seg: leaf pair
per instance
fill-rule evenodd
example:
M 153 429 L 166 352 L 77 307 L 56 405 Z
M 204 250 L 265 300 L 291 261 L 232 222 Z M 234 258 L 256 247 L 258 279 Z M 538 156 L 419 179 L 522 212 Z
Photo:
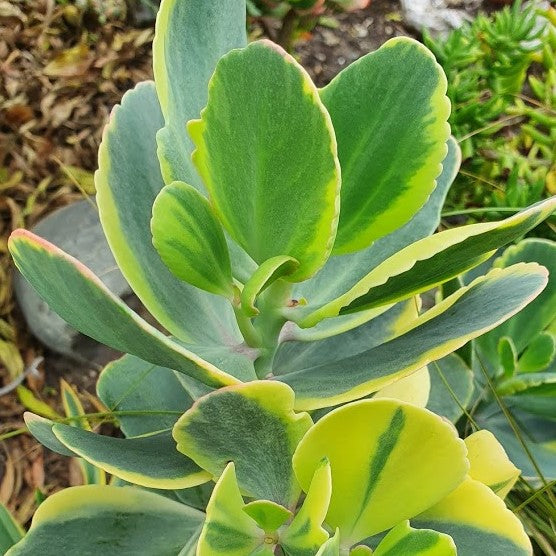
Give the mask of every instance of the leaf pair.
M 504 482 L 504 489 L 517 478 L 516 470 L 503 455 L 492 456 L 499 448 L 492 435 L 473 435 L 468 460 L 466 447 L 451 426 L 430 412 L 392 399 L 358 401 L 336 409 L 311 426 L 308 416 L 301 414 L 293 421 L 287 386 L 266 381 L 227 388 L 203 398 L 176 423 L 174 435 L 182 452 L 220 476 L 207 510 L 207 518 L 200 539 L 199 554 L 255 554 L 260 547 L 282 545 L 290 552 L 292 539 L 297 538 L 299 554 L 303 548 L 313 554 L 326 541 L 325 530 L 338 530 L 339 545 L 346 550 L 383 531 L 392 530 L 376 550 L 385 554 L 405 538 L 415 536 L 405 554 L 420 554 L 415 548 L 425 536 L 424 544 L 444 546 L 442 554 L 458 554 L 475 555 L 481 544 L 471 541 L 473 534 L 483 540 L 490 535 L 493 542 L 505 550 L 496 554 L 530 554 L 530 543 L 519 522 L 496 495 L 478 481 Z M 252 510 L 252 502 L 246 505 L 243 496 L 269 501 L 257 507 L 285 517 L 272 525 Z M 306 422 L 309 427 L 301 439 L 294 431 L 294 423 Z M 290 472 L 275 463 L 289 457 L 295 444 Z M 308 495 L 296 514 L 299 485 Z M 420 529 L 430 529 L 429 533 L 413 531 L 403 524 L 409 519 Z M 246 415 L 262 430 L 254 434 L 246 421 Z M 488 506 L 488 511 L 475 516 L 477 504 Z M 294 512 L 293 521 L 286 522 L 287 510 Z M 281 413 L 282 433 L 275 427 Z M 245 544 L 234 553 L 240 538 Z M 273 504 L 282 504 L 284 511 L 278 511 Z M 244 404 L 255 404 L 246 413 Z M 207 418 L 227 415 L 215 421 Z M 259 476 L 255 483 L 254 468 Z M 280 485 L 274 491 L 270 485 Z
M 408 221 L 430 194 L 440 171 L 449 129 L 446 123 L 449 111 L 444 76 L 426 49 L 409 39 L 396 39 L 341 73 L 320 95 L 304 70 L 289 55 L 268 41 L 259 41 L 242 50 L 232 51 L 221 59 L 210 82 L 207 108 L 202 111 L 200 120 L 190 122 L 188 128 L 197 148 L 192 157 L 220 222 L 236 243 L 259 265 L 277 256 L 292 257 L 298 264 L 286 279 L 296 282 L 307 279 L 323 266 L 334 245 L 334 253 L 357 251 Z M 231 269 L 220 229 L 213 217 L 205 230 L 207 212 L 190 191 L 187 198 L 176 198 L 176 183 L 161 193 L 160 205 L 170 210 L 172 224 L 168 225 L 162 208 L 154 212 L 153 231 L 156 248 L 175 275 L 207 291 L 230 296 Z M 412 102 L 400 102 L 396 84 L 404 84 L 403 94 L 412 96 Z M 367 99 L 380 95 L 382 108 L 370 110 Z M 412 164 L 395 165 L 393 153 Z M 172 207 L 184 217 L 181 228 Z M 344 170 L 340 193 L 340 162 Z M 387 67 L 389 80 L 380 78 Z M 191 233 L 191 222 L 197 222 L 195 233 Z M 382 133 L 387 125 L 389 134 Z

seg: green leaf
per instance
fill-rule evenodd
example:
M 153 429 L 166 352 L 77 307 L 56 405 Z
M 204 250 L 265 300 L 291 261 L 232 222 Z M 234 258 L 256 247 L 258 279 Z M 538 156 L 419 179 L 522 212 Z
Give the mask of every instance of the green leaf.
M 496 402 L 482 404 L 474 414 L 474 418 L 480 427 L 491 431 L 504 448 L 509 458 L 521 471 L 524 478 L 529 481 L 539 481 L 538 471 L 533 465 L 529 454 L 531 454 L 544 477 L 547 481 L 556 480 L 556 429 L 554 422 L 556 418 L 555 409 L 556 389 L 553 384 L 552 393 L 545 398 L 536 394 L 524 397 L 524 402 L 529 402 L 523 409 L 515 402 L 523 396 L 514 396 L 504 397 L 503 401 L 518 425 L 529 453 L 527 453 L 508 422 L 507 418 Z M 533 407 L 537 413 L 532 412 Z
M 49 449 L 59 454 L 70 457 L 75 457 L 78 455 L 61 443 L 54 434 L 52 429 L 55 423 L 52 420 L 44 418 L 30 412 L 25 412 L 24 417 L 25 423 L 30 433 L 42 444 Z
M 451 137 L 448 142 L 448 153 L 442 164 L 444 169 L 437 181 L 437 186 L 422 209 L 417 212 L 409 222 L 390 234 L 377 240 L 368 248 L 357 252 L 339 256 L 331 256 L 321 270 L 312 278 L 300 284 L 296 284 L 294 290 L 294 298 L 306 300 L 307 306 L 300 305 L 288 312 L 288 317 L 296 323 L 317 309 L 345 293 L 367 275 L 370 269 L 374 268 L 396 253 L 412 243 L 433 233 L 440 223 L 440 214 L 447 192 L 457 173 L 461 160 L 461 152 L 456 141 Z
M 373 552 L 371 548 L 365 545 L 359 545 L 353 548 L 352 548 L 350 552 L 350 556 L 369 556 L 374 553 Z
M 347 402 L 367 395 L 398 379 L 407 376 L 431 362 L 446 356 L 466 343 L 496 326 L 528 304 L 545 287 L 547 279 L 546 270 L 533 263 L 516 265 L 507 269 L 496 269 L 444 300 L 399 331 L 397 337 L 377 346 L 340 360 L 304 368 L 275 377 L 280 381 L 290 385 L 296 394 L 296 408 L 300 410 L 311 410 Z
M 30 530 L 23 539 L 9 551 L 6 556 L 37 554 L 44 556 L 59 556 L 63 554 L 101 554 L 105 556 L 130 556 L 140 554 L 155 554 L 159 556 L 175 556 L 194 534 L 203 522 L 204 514 L 187 506 L 135 488 L 89 485 L 64 489 L 47 498 L 39 507 L 34 516 Z
M 292 521 L 280 538 L 280 544 L 286 549 L 287 553 L 302 556 L 315 554 L 321 545 L 327 541 L 329 535 L 322 525 L 325 519 L 329 505 L 332 492 L 332 484 L 331 469 L 328 461 L 325 457 L 317 467 L 311 481 L 305 500 Z
M 220 58 L 229 51 L 247 45 L 245 21 L 245 0 L 163 0 L 158 11 L 155 37 L 153 43 L 153 66 L 157 92 L 166 125 L 158 134 L 159 154 L 163 174 L 167 183 L 178 180 L 185 181 L 200 189 L 202 185 L 191 159 L 193 145 L 185 127 L 187 121 L 199 117 L 201 110 L 207 103 L 209 81 Z
M 292 518 L 293 515 L 291 511 L 276 503 L 266 500 L 255 500 L 243 506 L 243 511 L 256 522 L 261 529 L 267 533 L 271 533 L 276 531 L 287 521 Z
M 225 468 L 215 487 L 207 508 L 207 516 L 202 530 L 197 549 L 197 556 L 211 556 L 220 555 L 239 556 L 252 555 L 264 542 L 264 534 L 253 519 L 244 511 L 245 505 L 236 479 L 234 463 L 230 462 Z
M 484 336 L 477 343 L 477 347 L 486 363 L 496 360 L 495 355 L 499 338 L 506 336 L 512 338 L 518 354 L 522 353 L 538 334 L 547 328 L 554 319 L 556 311 L 556 242 L 535 238 L 528 238 L 505 250 L 502 256 L 494 262 L 494 267 L 503 268 L 519 262 L 536 262 L 546 267 L 549 272 L 549 282 L 542 294 L 526 308 L 511 319 Z M 556 195 L 551 201 L 556 201 Z
M 152 488 L 169 489 L 187 488 L 207 482 L 212 476 L 199 467 L 192 461 L 177 451 L 170 432 L 160 432 L 138 437 L 124 439 L 99 435 L 92 432 L 61 424 L 54 424 L 53 434 L 69 449 L 87 461 L 113 475 L 131 483 Z
M 416 301 L 413 299 L 397 304 L 380 315 L 357 327 L 330 337 L 320 338 L 318 333 L 322 330 L 321 326 L 338 319 L 328 319 L 316 325 L 317 333 L 315 338 L 311 335 L 312 329 L 291 328 L 284 334 L 273 364 L 274 372 L 279 375 L 326 363 L 331 363 L 365 351 L 393 339 L 405 330 L 408 323 L 416 319 Z
M 517 354 L 515 346 L 511 338 L 505 336 L 499 339 L 497 349 L 500 363 L 502 367 L 505 376 L 510 377 L 515 374 L 517 365 Z
M 471 401 L 474 389 L 473 378 L 473 373 L 458 355 L 454 353 L 432 363 L 429 367 L 431 382 L 431 388 L 427 408 L 431 411 L 448 419 L 453 422 L 457 422 Z
M 555 357 L 556 353 L 556 337 L 552 334 L 548 332 L 543 332 L 536 336 L 530 343 L 520 358 L 518 363 L 520 372 L 537 372 L 545 370 L 551 364 Z
M 376 267 L 346 293 L 303 319 L 299 324 L 303 327 L 312 326 L 321 319 L 347 312 L 353 312 L 399 301 L 436 286 L 479 264 L 491 256 L 496 249 L 521 236 L 547 218 L 556 208 L 556 196 L 539 203 L 501 222 L 481 223 L 450 229 L 418 241 L 403 249 Z
M 24 537 L 24 530 L 15 520 L 7 508 L 0 502 L 0 553 L 5 554 L 11 546 L 12 546 Z
M 400 555 L 409 556 L 456 556 L 457 553 L 455 544 L 450 536 L 439 532 L 425 529 L 415 529 L 410 526 L 408 521 L 404 521 L 392 529 L 384 538 L 373 553 L 374 556 L 396 556 Z
M 65 413 L 67 417 L 79 417 L 84 416 L 85 412 L 79 399 L 76 392 L 72 388 L 65 380 L 61 379 L 61 395 Z M 104 470 L 101 469 L 80 458 L 77 459 L 83 476 L 83 484 L 95 484 L 102 485 L 106 484 L 106 476 Z M 92 430 L 86 417 L 84 417 L 78 420 L 71 420 L 70 425 L 82 428 L 89 431 Z
M 171 428 L 183 412 L 192 405 L 193 401 L 180 382 L 178 373 L 166 368 L 157 366 L 132 356 L 127 355 L 106 365 L 99 377 L 96 387 L 99 398 L 110 411 L 137 412 L 138 414 L 116 416 L 119 426 L 126 436 L 136 436 Z
M 299 261 L 299 268 L 286 278 L 291 281 L 302 281 L 316 272 L 324 263 L 332 248 L 339 209 L 340 172 L 333 129 L 328 115 L 309 76 L 290 55 L 269 41 L 258 41 L 241 50 L 232 51 L 221 59 L 210 82 L 208 104 L 201 114 L 201 120 L 190 121 L 188 128 L 196 147 L 193 160 L 210 194 L 211 201 L 221 221 L 234 240 L 259 264 L 278 255 L 291 256 Z
M 426 366 L 409 375 L 387 385 L 376 392 L 372 399 L 389 398 L 406 402 L 416 406 L 424 408 L 427 407 L 431 387 L 430 374 Z
M 296 503 L 300 490 L 291 468 L 291 458 L 299 441 L 313 423 L 307 413 L 293 413 L 294 395 L 291 389 L 283 384 L 267 381 L 254 381 L 218 390 L 202 398 L 179 419 L 174 428 L 174 435 L 178 449 L 215 477 L 219 476 L 230 461 L 234 462 L 240 487 L 244 494 L 260 499 L 270 500 L 291 509 Z
M 471 479 L 466 479 L 458 488 L 438 503 L 411 521 L 414 527 L 431 529 L 450 535 L 456 544 L 458 556 L 476 556 L 487 549 L 489 556 L 524 556 L 533 554 L 531 544 L 518 518 L 506 508 L 504 502 L 486 486 L 479 482 Z
M 454 428 L 429 411 L 399 401 L 383 399 L 358 401 L 335 410 L 318 421 L 302 439 L 293 458 L 293 466 L 300 484 L 306 489 L 319 462 L 325 457 L 330 461 L 332 476 L 332 495 L 326 521 L 329 526 L 340 528 L 342 545 L 350 546 L 368 537 L 392 527 L 401 521 L 410 518 L 436 503 L 458 486 L 465 477 L 468 467 L 465 447 Z
M 237 380 L 165 336 L 142 319 L 107 289 L 104 285 L 87 267 L 46 241 L 25 230 L 17 230 L 10 236 L 9 247 L 17 267 L 49 306 L 72 326 L 84 334 L 119 351 L 127 352 L 155 364 L 177 370 L 206 384 L 218 386 L 233 383 Z
M 390 233 L 408 222 L 425 203 L 435 187 L 447 151 L 446 144 L 450 134 L 448 122 L 450 103 L 446 96 L 447 82 L 443 71 L 430 51 L 420 43 L 405 36 L 388 41 L 376 51 L 361 58 L 338 74 L 321 92 L 321 97 L 331 116 L 338 143 L 338 152 L 342 170 L 341 211 L 337 236 L 334 248 L 335 253 L 349 253 L 365 248 L 373 241 Z
M 227 301 L 204 292 L 175 278 L 161 260 L 152 243 L 150 228 L 153 202 L 164 185 L 156 153 L 156 133 L 164 124 L 153 82 L 139 84 L 123 96 L 121 106 L 114 108 L 99 150 L 99 168 L 95 175 L 99 213 L 104 231 L 118 265 L 131 287 L 151 314 L 172 334 L 184 341 L 208 344 L 238 342 L 242 341 L 232 310 Z M 191 5 L 190 0 L 178 4 Z
M 182 182 L 174 182 L 162 189 L 154 203 L 151 224 L 154 245 L 162 260 L 176 277 L 203 290 L 232 299 L 234 295 L 232 274 L 229 255 L 224 233 L 207 200 L 193 187 Z
M 491 488 L 495 493 L 503 499 L 510 491 L 518 479 L 521 471 L 510 461 L 502 446 L 491 432 L 486 430 L 480 430 L 465 438 L 465 443 L 468 449 L 468 458 L 470 463 L 469 476 Z
M 340 556 L 340 534 L 337 528 L 334 536 L 324 543 L 316 554 L 316 556 Z
M 262 263 L 252 276 L 246 283 L 241 293 L 241 305 L 244 312 L 249 316 L 257 316 L 259 312 L 255 305 L 256 297 L 265 289 L 271 285 L 274 281 L 295 271 L 299 265 L 298 261 L 289 256 L 276 256 Z

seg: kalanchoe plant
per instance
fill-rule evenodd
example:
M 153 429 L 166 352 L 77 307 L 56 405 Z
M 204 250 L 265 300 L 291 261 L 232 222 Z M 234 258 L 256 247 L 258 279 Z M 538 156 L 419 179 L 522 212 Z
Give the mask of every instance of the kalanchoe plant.
M 556 429 L 554 425 L 556 416 L 556 243 L 547 240 L 526 239 L 507 249 L 498 257 L 487 264 L 497 268 L 505 268 L 517 263 L 539 262 L 549 270 L 549 282 L 544 291 L 525 309 L 474 342 L 473 356 L 465 361 L 454 354 L 438 362 L 437 368 L 431 368 L 434 395 L 429 400 L 429 408 L 458 422 L 461 413 L 456 410 L 456 403 L 443 383 L 440 374 L 450 383 L 459 403 L 465 407 L 478 425 L 493 432 L 528 480 L 556 480 Z M 521 441 L 504 412 L 504 407 L 512 416 L 514 426 L 521 430 Z M 473 276 L 464 276 L 465 281 L 473 280 Z
M 255 555 L 326 555 L 363 554 L 396 555 L 436 554 L 440 555 L 475 554 L 486 544 L 493 554 L 531 554 L 530 542 L 518 519 L 505 507 L 502 498 L 520 475 L 492 435 L 484 430 L 460 441 L 454 428 L 435 414 L 411 404 L 392 399 L 361 400 L 339 407 L 314 424 L 307 412 L 294 412 L 294 392 L 286 385 L 272 381 L 257 381 L 223 388 L 203 397 L 177 421 L 173 433 L 179 451 L 200 465 L 208 477 L 218 478 L 205 514 L 157 495 L 129 488 L 89 486 L 71 488 L 48 499 L 37 512 L 30 533 L 9 554 L 31 554 L 40 547 L 47 554 L 59 554 L 71 541 L 93 553 L 102 549 L 102 554 L 140 554 Z M 69 440 L 76 428 L 55 424 L 56 435 Z M 125 520 L 125 533 L 119 526 Z
M 406 536 L 425 538 L 405 523 L 431 530 L 429 542 L 447 554 L 475 554 L 486 538 L 493 540 L 493 554 L 530 554 L 530 547 L 518 522 L 491 491 L 467 481 L 468 459 L 453 430 L 422 408 L 429 398 L 428 363 L 443 357 L 510 318 L 546 287 L 547 270 L 533 262 L 492 269 L 420 315 L 419 294 L 483 263 L 498 248 L 527 232 L 554 211 L 556 199 L 549 199 L 503 221 L 449 230 L 430 236 L 438 225 L 440 208 L 459 163 L 458 147 L 449 135 L 445 76 L 427 49 L 411 39 L 397 38 L 343 70 L 325 89 L 318 90 L 295 60 L 266 40 L 245 46 L 244 0 L 164 0 L 159 13 L 154 48 L 155 83 L 140 83 L 113 112 L 103 137 L 96 180 L 100 218 L 118 264 L 134 291 L 168 334 L 148 324 L 112 294 L 79 262 L 27 231 L 15 231 L 9 245 L 17 266 L 51 307 L 81 332 L 127 354 L 103 370 L 97 388 L 100 399 L 118 418 L 124 438 L 114 438 L 28 415 L 29 430 L 53 451 L 81 457 L 123 481 L 157 492 L 114 486 L 91 486 L 63 491 L 42 505 L 26 538 L 9 553 L 58 552 L 75 546 L 75 553 L 160 554 L 344 554 L 367 537 L 389 531 L 377 553 L 394 553 Z M 415 483 L 416 469 L 392 466 L 398 459 L 416 462 L 423 473 Z M 218 482 L 208 507 L 203 483 Z M 437 436 L 446 440 L 425 454 L 425 447 Z M 230 523 L 237 525 L 244 544 L 237 545 Z M 351 403 L 316 422 L 331 407 Z M 369 553 L 370 548 L 358 547 L 353 554 Z M 375 394 L 377 400 L 353 402 Z M 477 506 L 493 509 L 483 516 Z M 300 507 L 301 489 L 308 495 Z

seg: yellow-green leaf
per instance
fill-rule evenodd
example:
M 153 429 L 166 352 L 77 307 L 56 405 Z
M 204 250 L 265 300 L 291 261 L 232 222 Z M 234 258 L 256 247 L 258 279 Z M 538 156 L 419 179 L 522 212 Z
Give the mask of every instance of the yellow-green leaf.
M 470 477 L 488 486 L 499 496 L 503 499 L 509 493 L 519 477 L 520 472 L 509 459 L 504 449 L 492 433 L 486 430 L 480 430 L 467 437 L 465 440 L 468 450 L 468 457 L 470 464 L 470 468 L 469 473 Z
M 234 295 L 230 258 L 223 230 L 207 200 L 194 187 L 182 182 L 174 182 L 162 189 L 154 203 L 151 224 L 154 246 L 165 264 L 176 277 L 206 291 L 232 299 Z
M 254 498 L 269 500 L 293 509 L 300 493 L 300 488 L 291 469 L 291 459 L 299 441 L 312 424 L 312 420 L 307 413 L 294 413 L 294 392 L 284 384 L 268 381 L 253 381 L 232 387 L 219 389 L 201 398 L 179 419 L 174 428 L 174 437 L 177 443 L 177 449 L 208 471 L 215 477 L 219 476 L 230 461 L 234 462 L 239 485 L 243 493 Z
M 519 520 L 505 505 L 503 501 L 489 488 L 478 481 L 468 478 L 459 487 L 438 503 L 410 522 L 414 527 L 431 529 L 450 535 L 456 544 L 458 556 L 476 556 L 487 551 L 489 556 L 529 556 L 533 554 L 531 543 Z
M 244 512 L 245 504 L 237 483 L 234 464 L 230 462 L 225 468 L 214 489 L 207 508 L 207 516 L 202 530 L 197 549 L 197 556 L 244 556 L 249 555 L 264 543 L 264 533 L 257 525 L 255 521 Z
M 330 527 L 339 527 L 343 545 L 352 545 L 368 537 L 392 527 L 401 521 L 412 517 L 441 500 L 461 483 L 468 470 L 465 447 L 453 427 L 431 412 L 406 403 L 384 399 L 359 401 L 334 410 L 316 423 L 301 441 L 293 459 L 294 470 L 303 488 L 308 488 L 312 475 L 324 456 L 330 461 L 332 476 L 332 495 L 326 521 Z
M 188 128 L 196 147 L 192 157 L 210 195 L 211 201 L 222 223 L 233 239 L 260 265 L 269 258 L 281 255 L 293 257 L 300 263 L 298 269 L 286 278 L 292 281 L 302 281 L 316 272 L 325 262 L 330 252 L 335 235 L 339 208 L 340 171 L 333 128 L 328 115 L 309 76 L 290 55 L 269 41 L 258 41 L 245 48 L 230 52 L 221 59 L 210 82 L 208 104 L 201 114 L 201 119 L 190 122 Z
M 404 521 L 392 529 L 379 544 L 377 548 L 372 555 L 376 556 L 456 556 L 457 552 L 454 542 L 450 536 L 436 531 L 425 529 L 415 529 L 410 526 L 408 521 Z
M 321 92 L 321 97 L 331 116 L 338 142 L 338 150 L 342 171 L 341 210 L 337 237 L 334 247 L 334 253 L 353 252 L 365 248 L 373 241 L 392 232 L 406 223 L 424 204 L 436 186 L 436 179 L 442 171 L 441 163 L 446 155 L 450 128 L 447 122 L 450 112 L 450 102 L 446 96 L 447 82 L 443 71 L 430 51 L 420 43 L 405 36 L 388 41 L 376 51 L 361 58 L 341 72 Z

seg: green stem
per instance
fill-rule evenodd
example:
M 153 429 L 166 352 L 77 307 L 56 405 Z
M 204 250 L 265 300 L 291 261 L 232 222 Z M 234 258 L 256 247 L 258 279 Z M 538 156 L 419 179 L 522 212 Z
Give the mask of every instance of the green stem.
M 250 317 L 248 317 L 242 309 L 241 305 L 236 305 L 234 302 L 233 308 L 237 323 L 243 337 L 247 345 L 256 348 L 262 346 L 262 339 L 260 333 L 256 330 Z
M 279 279 L 269 286 L 259 298 L 259 305 L 260 315 L 254 319 L 254 325 L 260 334 L 262 339 L 261 355 L 256 360 L 254 364 L 256 373 L 259 378 L 265 378 L 272 373 L 272 365 L 279 343 L 279 335 L 287 319 L 283 316 L 283 309 L 287 304 L 291 297 L 292 285 L 284 280 Z

